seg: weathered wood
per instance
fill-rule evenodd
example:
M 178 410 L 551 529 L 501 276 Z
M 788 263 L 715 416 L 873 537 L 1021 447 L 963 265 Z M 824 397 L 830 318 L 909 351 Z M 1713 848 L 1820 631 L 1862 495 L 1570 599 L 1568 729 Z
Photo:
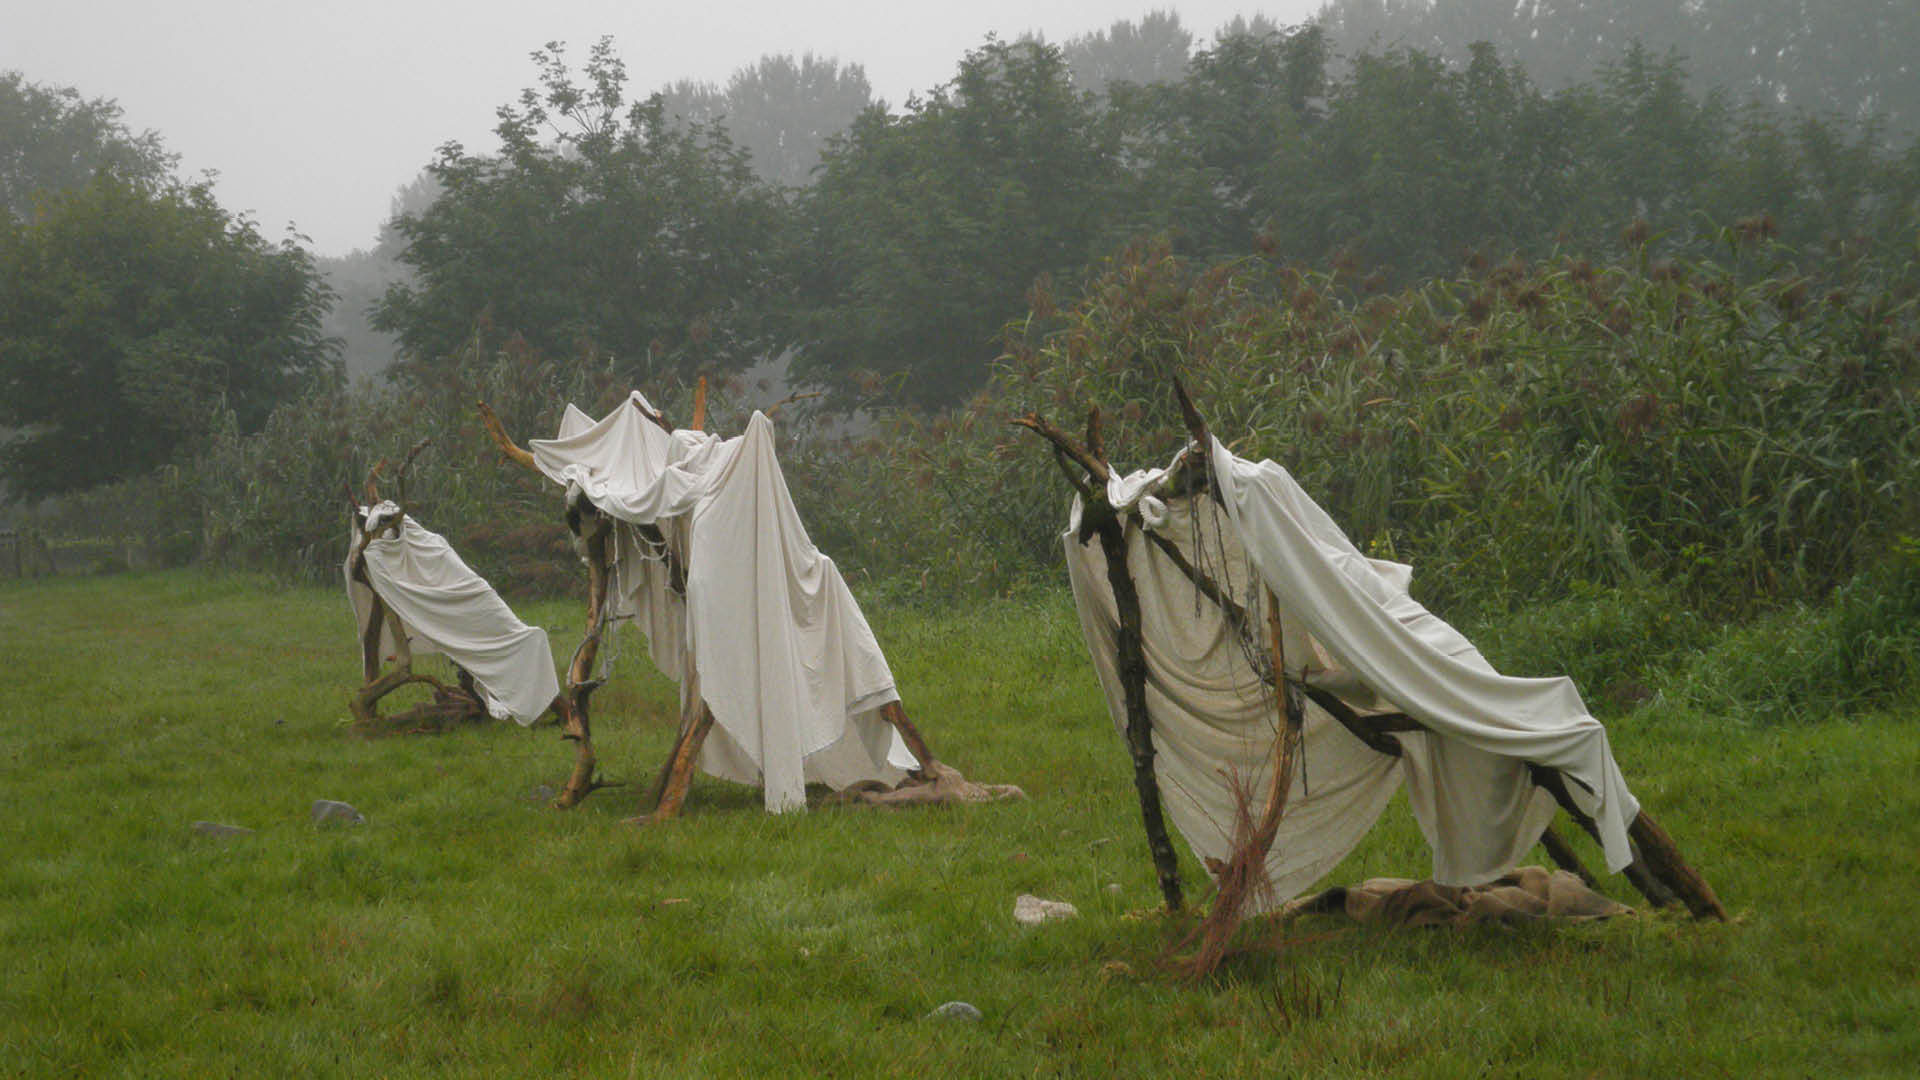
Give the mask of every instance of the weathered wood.
M 1109 479 L 1110 471 L 1106 463 L 1091 454 L 1045 418 L 1036 413 L 1030 413 L 1024 416 L 1012 419 L 1009 423 L 1027 428 L 1049 441 L 1057 449 L 1083 468 L 1097 485 L 1104 486 Z
M 703 431 L 706 420 L 708 386 L 706 377 L 703 375 L 698 377 L 696 384 L 692 416 L 688 426 L 689 430 L 698 432 Z
M 1535 785 L 1548 791 L 1566 814 L 1598 843 L 1603 843 L 1597 823 L 1576 804 L 1571 796 L 1565 775 L 1559 770 L 1534 763 L 1528 763 L 1529 774 Z M 1656 908 L 1671 906 L 1675 901 L 1674 895 L 1646 867 L 1638 857 L 1622 871 L 1632 885 Z
M 668 434 L 672 434 L 674 427 L 661 411 L 655 410 L 650 410 L 642 405 L 638 398 L 628 398 L 635 410 Z
M 386 727 L 404 727 L 431 718 L 436 728 L 462 720 L 483 718 L 486 714 L 479 696 L 461 687 L 449 686 L 428 675 L 414 673 L 404 668 L 397 668 L 370 680 L 349 698 L 349 709 L 361 730 L 371 732 Z M 394 691 L 413 684 L 425 684 L 433 689 L 433 701 L 384 719 L 378 712 L 378 703 Z
M 1673 890 L 1686 905 L 1695 917 L 1727 920 L 1728 914 L 1715 893 L 1705 879 L 1684 860 L 1670 835 L 1643 808 L 1630 825 L 1629 834 L 1638 847 L 1639 861 L 1644 861 L 1653 875 Z
M 712 712 L 703 701 L 694 701 L 698 713 L 686 735 L 677 745 L 674 754 L 669 760 L 659 799 L 652 813 L 641 819 L 642 823 L 657 823 L 675 817 L 682 807 L 689 791 L 695 765 L 703 742 L 715 722 Z
M 1590 888 L 1597 889 L 1598 885 L 1596 878 L 1580 859 L 1570 843 L 1549 824 L 1543 831 L 1539 842 L 1554 863 L 1562 869 L 1572 873 Z
M 1169 912 L 1178 912 L 1184 906 L 1176 854 L 1166 830 L 1154 761 L 1151 720 L 1146 701 L 1146 665 L 1139 597 L 1127 566 L 1124 533 L 1119 521 L 1109 518 L 1097 532 L 1105 557 L 1110 587 L 1115 600 L 1119 622 L 1116 645 L 1126 718 L 1126 737 L 1133 763 L 1135 785 L 1145 831 L 1165 904 Z
M 908 717 L 901 703 L 896 700 L 881 707 L 881 716 L 900 733 L 906 746 L 920 764 L 919 775 L 926 779 L 934 776 L 933 767 L 938 763 L 921 733 Z
M 506 459 L 538 473 L 538 467 L 533 455 L 513 442 L 506 432 L 502 423 L 494 412 L 486 402 L 482 401 L 476 403 L 484 428 Z
M 361 635 L 363 670 L 363 683 L 371 684 L 380 676 L 381 664 L 379 645 L 385 618 L 385 603 L 375 591 Z
M 587 632 L 570 662 L 561 713 L 566 725 L 562 736 L 576 743 L 575 767 L 554 805 L 560 808 L 571 808 L 600 786 L 593 775 L 597 764 L 591 738 L 590 696 L 599 685 L 590 678 L 606 626 L 605 616 L 611 573 L 610 545 L 612 540 L 611 521 L 596 512 L 587 511 L 581 516 L 577 537 L 588 571 Z

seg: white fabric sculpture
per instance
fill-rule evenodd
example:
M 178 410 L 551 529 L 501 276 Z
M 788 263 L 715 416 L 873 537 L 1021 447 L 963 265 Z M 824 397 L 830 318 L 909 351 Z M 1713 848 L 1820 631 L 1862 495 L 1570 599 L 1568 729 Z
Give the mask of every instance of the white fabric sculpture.
M 527 726 L 547 711 L 560 691 L 546 630 L 524 624 L 483 578 L 466 565 L 442 536 L 424 528 L 389 500 L 361 511 L 367 530 L 377 533 L 400 519 L 399 537 L 378 536 L 365 547 L 364 562 L 372 588 L 354 579 L 351 562 L 345 567 L 348 594 L 359 626 L 365 626 L 375 592 L 397 614 L 413 655 L 441 653 L 468 672 L 484 693 L 490 715 L 509 716 Z M 391 655 L 398 648 L 389 628 L 383 628 L 380 655 Z M 351 534 L 350 551 L 358 549 L 365 533 L 357 522 Z
M 715 732 L 703 745 L 699 764 L 708 774 L 763 787 L 765 807 L 773 813 L 805 807 L 805 784 L 818 781 L 837 789 L 866 780 L 896 785 L 917 762 L 879 710 L 899 698 L 886 659 L 836 565 L 812 544 L 794 506 L 775 454 L 773 422 L 756 411 L 742 436 L 731 439 L 681 429 L 668 433 L 650 419 L 651 405 L 638 392 L 597 422 L 570 404 L 555 439 L 528 442 L 539 471 L 617 523 L 614 576 L 609 599 L 614 616 L 631 618 L 646 635 L 655 665 L 680 682 L 683 703 L 701 696 L 713 713 Z M 685 597 L 673 592 L 665 559 L 667 548 L 685 555 Z M 640 527 L 657 529 L 658 541 L 650 542 Z
M 1279 722 L 1274 697 L 1257 676 L 1248 649 L 1217 605 L 1199 597 L 1191 580 L 1141 534 L 1142 521 L 1179 546 L 1193 564 L 1213 567 L 1223 587 L 1263 585 L 1278 602 L 1288 676 L 1337 695 L 1359 714 L 1405 713 L 1427 730 L 1394 734 L 1403 751 L 1398 758 L 1375 752 L 1311 700 L 1307 704 L 1301 758 L 1265 869 L 1269 888 L 1255 891 L 1249 911 L 1270 910 L 1306 889 L 1356 846 L 1401 784 L 1433 854 L 1433 877 L 1443 885 L 1481 885 L 1510 870 L 1537 840 L 1557 808 L 1552 796 L 1530 782 L 1528 761 L 1560 769 L 1575 802 L 1597 822 L 1609 871 L 1632 862 L 1627 830 L 1639 809 L 1612 756 L 1605 732 L 1567 678 L 1513 678 L 1499 675 L 1464 637 L 1409 596 L 1410 566 L 1366 558 L 1279 464 L 1240 460 L 1215 439 L 1210 462 L 1221 497 L 1156 495 L 1169 470 L 1147 470 L 1109 482 L 1108 499 L 1125 520 L 1128 568 L 1140 597 L 1156 770 L 1166 814 L 1203 860 L 1231 857 L 1237 806 L 1264 787 Z M 1098 541 L 1076 542 L 1080 506 L 1064 541 L 1079 618 L 1116 726 L 1125 731 L 1125 704 L 1116 654 L 1117 612 Z

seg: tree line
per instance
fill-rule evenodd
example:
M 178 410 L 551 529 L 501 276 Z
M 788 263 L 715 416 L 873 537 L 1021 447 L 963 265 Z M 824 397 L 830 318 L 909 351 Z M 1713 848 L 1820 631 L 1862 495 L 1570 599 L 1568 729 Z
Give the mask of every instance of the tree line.
M 576 65 L 558 44 L 535 53 L 535 84 L 498 110 L 497 148 L 443 146 L 344 292 L 400 344 L 399 386 L 424 390 L 507 342 L 521 355 L 650 387 L 789 354 L 795 377 L 832 391 L 836 403 L 950 408 L 981 389 L 1013 330 L 1036 333 L 1097 283 L 1102 258 L 1144 236 L 1201 265 L 1248 256 L 1329 273 L 1339 288 L 1364 296 L 1520 256 L 1667 259 L 1709 256 L 1734 227 L 1796 252 L 1806 274 L 1865 249 L 1910 251 L 1920 213 L 1920 150 L 1905 136 L 1908 62 L 1862 60 L 1810 91 L 1814 33 L 1737 79 L 1721 56 L 1709 90 L 1668 42 L 1697 40 L 1602 5 L 1523 4 L 1526 20 L 1453 18 L 1494 6 L 1343 0 L 1303 27 L 1238 19 L 1203 47 L 1165 12 L 1056 44 L 990 39 L 964 56 L 951 79 L 896 106 L 875 100 L 859 66 L 815 57 L 765 57 L 721 86 L 681 83 L 639 95 L 610 41 Z M 0 78 L 0 198 L 0 428 L 13 428 L 0 468 L 16 496 L 50 493 L 132 476 L 191 449 L 210 432 L 257 432 L 277 403 L 340 384 L 338 305 L 308 252 L 220 209 L 205 184 L 179 180 L 157 135 L 126 131 L 112 103 L 33 85 L 16 73 Z M 1887 42 L 1912 39 L 1911 20 L 1865 3 Z M 1579 69 L 1540 60 L 1543 40 L 1587 58 Z M 1692 4 L 1684 18 L 1735 18 L 1719 4 Z
M 1245 24 L 1173 65 L 1178 48 L 1132 49 L 1148 77 L 1134 82 L 1086 42 L 989 41 L 965 55 L 952 79 L 896 108 L 870 104 L 823 144 L 803 183 L 736 137 L 741 122 L 698 93 L 631 98 L 622 65 L 604 42 L 576 75 L 557 46 L 540 53 L 541 82 L 500 115 L 498 154 L 447 146 L 429 170 L 444 193 L 427 211 L 397 221 L 412 279 L 388 291 L 376 320 L 405 341 L 409 370 L 431 373 L 468 345 L 476 329 L 521 339 L 557 363 L 588 357 L 643 382 L 734 370 L 786 349 L 799 378 L 832 389 L 840 399 L 948 408 L 978 389 L 1001 350 L 1003 327 L 1045 309 L 1051 289 L 1075 289 L 1098 258 L 1143 235 L 1164 236 L 1181 257 L 1218 260 L 1255 252 L 1303 266 L 1334 267 L 1367 289 L 1397 288 L 1483 260 L 1646 250 L 1654 257 L 1709 254 L 1725 227 L 1741 221 L 1814 260 L 1852 245 L 1910 242 L 1920 190 L 1920 150 L 1887 139 L 1885 127 L 1692 89 L 1685 60 L 1632 41 L 1587 80 L 1548 91 L 1489 43 L 1474 44 L 1461 61 L 1403 45 L 1337 58 L 1324 27 Z M 782 84 L 845 108 L 862 81 L 821 77 Z

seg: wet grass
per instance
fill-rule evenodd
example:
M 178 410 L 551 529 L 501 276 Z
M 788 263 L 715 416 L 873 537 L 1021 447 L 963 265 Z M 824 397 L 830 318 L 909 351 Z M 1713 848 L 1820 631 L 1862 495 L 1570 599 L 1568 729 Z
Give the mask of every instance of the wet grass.
M 1609 720 L 1625 774 L 1737 914 L 1726 926 L 1650 914 L 1577 928 L 1373 932 L 1315 920 L 1277 932 L 1285 947 L 1236 958 L 1213 980 L 1184 983 L 1157 963 L 1182 928 L 1159 915 L 1122 746 L 1111 731 L 1065 595 L 1052 593 L 940 613 L 889 606 L 869 611 L 912 712 L 940 754 L 976 778 L 1022 784 L 1029 802 L 904 812 L 829 809 L 769 818 L 751 790 L 702 778 L 676 824 L 634 829 L 634 788 L 602 790 L 575 812 L 550 811 L 538 795 L 564 778 L 571 753 L 552 728 L 475 727 L 436 737 L 362 738 L 344 724 L 358 664 L 343 596 L 244 578 L 181 573 L 0 585 L 0 957 L 0 1072 L 34 1075 L 1101 1075 L 1901 1075 L 1920 1060 L 1920 959 L 1908 942 L 1920 908 L 1920 746 L 1911 698 L 1864 715 L 1765 726 L 1657 703 Z M 670 742 L 674 695 L 631 638 L 595 708 L 603 767 L 644 787 Z M 1398 805 L 1334 878 L 1426 872 L 1419 833 Z M 1024 930 L 1009 915 L 1020 891 L 1076 903 L 1080 919 Z M 307 810 L 319 797 L 350 801 L 370 819 L 363 827 L 314 827 Z M 581 630 L 573 604 L 526 606 L 565 651 Z M 924 1018 L 952 998 L 980 1007 L 979 1024 Z M 235 838 L 193 833 L 196 819 L 255 829 Z

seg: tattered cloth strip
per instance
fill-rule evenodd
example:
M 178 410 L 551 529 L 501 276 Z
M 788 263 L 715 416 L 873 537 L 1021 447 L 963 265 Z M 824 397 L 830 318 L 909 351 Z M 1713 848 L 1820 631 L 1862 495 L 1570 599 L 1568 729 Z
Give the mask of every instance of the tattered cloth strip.
M 1394 878 L 1369 879 L 1356 886 L 1335 888 L 1291 902 L 1282 910 L 1283 918 L 1301 914 L 1342 912 L 1362 924 L 1420 926 L 1465 926 L 1483 923 L 1515 924 L 1544 921 L 1589 921 L 1626 913 L 1632 910 L 1589 888 L 1574 874 L 1527 865 L 1482 886 L 1443 886 L 1432 880 L 1417 881 Z
M 956 803 L 974 803 L 1026 798 L 1022 788 L 1009 784 L 981 784 L 970 781 L 956 769 L 937 762 L 928 770 L 926 779 L 911 776 L 892 787 L 876 781 L 867 781 L 845 787 L 829 798 L 826 802 L 886 807 L 896 807 Z

